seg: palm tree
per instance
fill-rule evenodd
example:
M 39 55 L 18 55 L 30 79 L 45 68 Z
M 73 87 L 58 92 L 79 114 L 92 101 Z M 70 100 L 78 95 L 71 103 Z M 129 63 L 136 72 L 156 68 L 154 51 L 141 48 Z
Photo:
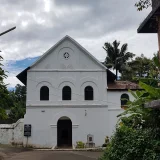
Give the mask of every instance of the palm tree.
M 108 42 L 104 44 L 104 45 L 103 49 L 104 48 L 107 54 L 107 56 L 104 63 L 107 66 L 105 67 L 111 68 L 116 70 L 116 81 L 118 76 L 118 70 L 121 74 L 121 71 L 125 69 L 127 62 L 129 59 L 135 56 L 133 53 L 127 52 L 128 46 L 128 44 L 124 43 L 120 49 L 119 48 L 120 42 L 119 42 L 115 40 L 112 44 L 108 43 Z

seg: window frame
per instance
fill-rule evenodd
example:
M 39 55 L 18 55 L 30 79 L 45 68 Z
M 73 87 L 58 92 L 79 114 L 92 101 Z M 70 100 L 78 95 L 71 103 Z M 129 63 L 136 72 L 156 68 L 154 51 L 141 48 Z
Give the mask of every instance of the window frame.
M 94 88 L 91 86 L 86 86 L 84 89 L 84 100 L 87 101 L 93 101 L 94 99 Z M 93 89 L 90 91 L 86 91 L 87 88 Z M 92 95 L 89 95 L 90 94 Z
M 123 106 L 127 106 L 127 102 L 129 101 L 129 95 L 127 93 L 123 93 L 121 96 L 120 101 L 121 99 L 121 108 Z M 127 100 L 122 100 L 122 99 L 126 99 Z M 124 96 L 126 97 L 123 97 Z
M 47 86 L 42 86 L 40 89 L 40 101 L 49 101 L 49 87 Z M 46 92 L 42 90 L 45 90 L 46 88 Z
M 67 85 L 67 86 L 65 86 L 62 88 L 62 101 L 71 101 L 72 100 L 72 90 L 70 86 Z M 70 89 L 67 91 L 66 92 L 64 91 L 65 89 Z M 69 93 L 67 94 L 67 93 Z M 68 95 L 68 94 L 70 94 Z

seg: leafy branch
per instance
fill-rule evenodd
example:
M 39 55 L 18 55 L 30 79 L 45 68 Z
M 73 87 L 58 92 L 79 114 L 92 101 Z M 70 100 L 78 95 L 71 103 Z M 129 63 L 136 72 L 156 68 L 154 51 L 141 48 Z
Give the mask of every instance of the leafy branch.
M 150 7 L 151 5 L 151 0 L 140 0 L 134 5 L 136 6 L 138 11 L 143 11 L 141 10 L 146 9 Z

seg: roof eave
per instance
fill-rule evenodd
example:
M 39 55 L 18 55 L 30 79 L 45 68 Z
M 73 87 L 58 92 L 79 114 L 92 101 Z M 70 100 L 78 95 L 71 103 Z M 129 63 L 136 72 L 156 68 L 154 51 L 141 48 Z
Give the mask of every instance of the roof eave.
M 160 16 L 160 3 L 159 6 L 150 12 L 150 13 L 146 18 L 141 24 L 137 30 L 138 33 L 157 33 L 157 22 L 156 17 L 159 16 Z
M 24 85 L 27 85 L 27 71 L 31 68 L 29 67 L 28 67 L 25 69 L 20 73 L 16 76 Z
M 116 79 L 116 75 L 108 69 L 107 70 L 107 83 L 114 82 Z
M 55 48 L 66 39 L 68 39 L 72 42 L 78 47 L 80 47 L 78 48 L 84 51 L 84 53 L 87 53 L 100 67 L 104 69 L 107 69 L 107 67 L 101 63 L 88 51 L 76 41 L 72 38 L 69 36 L 67 35 L 64 37 L 53 46 L 48 50 L 36 61 L 35 60 L 35 64 L 34 62 L 30 67 L 32 68 L 33 67 L 38 63 L 45 57 Z

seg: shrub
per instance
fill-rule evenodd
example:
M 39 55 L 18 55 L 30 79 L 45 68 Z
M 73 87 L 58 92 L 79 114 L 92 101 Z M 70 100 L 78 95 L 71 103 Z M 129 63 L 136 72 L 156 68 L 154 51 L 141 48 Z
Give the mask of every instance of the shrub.
M 152 130 L 147 129 L 145 130 L 138 130 L 124 126 L 121 127 L 116 129 L 116 131 L 110 142 L 107 147 L 104 154 L 99 160 L 156 160 L 156 153 L 154 150 L 155 145 L 154 147 L 153 141 L 151 136 Z
M 76 148 L 85 148 L 85 143 L 81 142 L 83 141 L 79 141 L 77 142 L 76 143 Z

